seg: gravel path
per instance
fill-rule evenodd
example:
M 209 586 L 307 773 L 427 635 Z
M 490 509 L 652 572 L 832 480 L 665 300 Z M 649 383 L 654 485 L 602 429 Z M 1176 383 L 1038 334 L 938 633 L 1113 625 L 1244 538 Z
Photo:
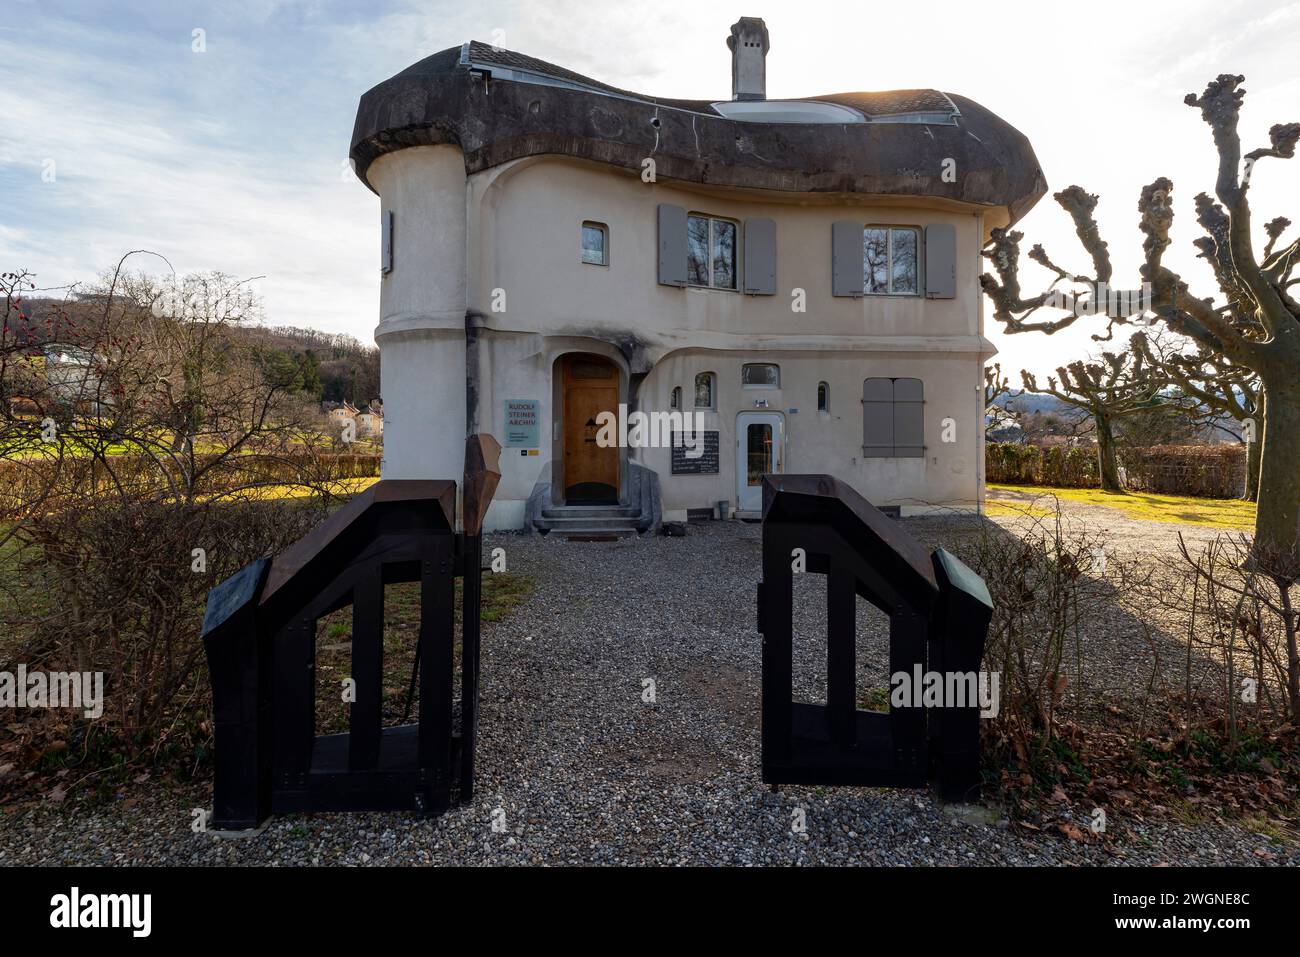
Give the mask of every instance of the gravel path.
M 754 627 L 760 527 L 715 523 L 690 527 L 687 537 L 604 543 L 565 542 L 557 537 L 490 536 L 486 547 L 505 546 L 510 570 L 534 577 L 539 589 L 505 621 L 486 626 L 476 800 L 433 821 L 418 821 L 405 814 L 316 815 L 276 818 L 256 837 L 229 839 L 191 832 L 192 808 L 208 806 L 207 790 L 138 795 L 118 807 L 29 809 L 0 819 L 0 866 L 31 863 L 123 864 L 734 864 L 843 863 L 953 865 L 1300 863 L 1300 852 L 1237 825 L 1180 824 L 1169 820 L 1126 822 L 1126 836 L 1112 852 L 1009 825 L 995 809 L 943 807 L 923 791 L 785 787 L 775 794 L 759 782 L 759 637 Z M 863 627 L 862 681 L 884 680 L 882 622 L 868 618 Z M 971 518 L 907 519 L 908 528 L 931 542 L 971 532 Z M 806 698 L 825 693 L 815 676 L 816 648 L 802 659 L 798 688 Z M 802 615 L 817 605 L 812 575 L 795 601 Z M 654 679 L 655 703 L 643 702 L 644 679 Z M 800 632 L 814 632 L 814 617 L 800 617 Z M 791 828 L 799 811 L 807 823 L 803 834 Z M 1133 533 L 1149 544 L 1150 525 Z M 1086 828 L 1088 809 L 1079 808 L 1079 825 Z

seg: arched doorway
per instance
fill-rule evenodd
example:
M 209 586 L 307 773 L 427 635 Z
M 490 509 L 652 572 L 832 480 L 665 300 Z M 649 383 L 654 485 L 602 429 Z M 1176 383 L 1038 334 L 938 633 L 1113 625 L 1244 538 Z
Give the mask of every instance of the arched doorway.
M 619 370 L 611 360 L 593 354 L 577 353 L 563 356 L 560 361 L 562 380 L 563 489 L 565 504 L 618 504 L 620 450 L 616 443 L 603 447 L 597 443 L 597 418 L 602 411 L 617 415 L 619 410 Z

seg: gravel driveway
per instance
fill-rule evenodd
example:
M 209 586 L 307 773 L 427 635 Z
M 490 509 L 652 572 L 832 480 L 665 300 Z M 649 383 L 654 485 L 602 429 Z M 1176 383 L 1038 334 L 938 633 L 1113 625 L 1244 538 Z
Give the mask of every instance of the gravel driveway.
M 755 630 L 755 587 L 759 566 L 759 525 L 715 523 L 690 527 L 687 537 L 605 542 L 566 542 L 556 536 L 490 536 L 485 547 L 505 546 L 510 571 L 529 575 L 539 587 L 512 616 L 485 629 L 476 801 L 429 822 L 403 814 L 336 814 L 274 818 L 258 836 L 234 839 L 191 833 L 192 808 L 210 806 L 208 791 L 133 796 L 129 805 L 85 810 L 51 807 L 26 810 L 0 820 L 0 866 L 27 863 L 464 864 L 964 864 L 997 865 L 1132 863 L 1219 864 L 1300 863 L 1297 851 L 1240 826 L 1128 821 L 1123 841 L 1112 851 L 1010 826 L 995 809 L 942 807 L 926 791 L 785 787 L 774 793 L 759 781 L 760 638 Z M 884 622 L 864 615 L 861 671 L 865 685 L 884 680 Z M 908 528 L 930 542 L 972 531 L 974 518 L 907 519 Z M 811 575 L 796 597 L 800 633 L 814 633 L 817 582 Z M 799 693 L 814 699 L 825 692 L 815 675 L 818 652 L 800 658 Z M 643 702 L 644 679 L 654 679 L 655 703 Z M 799 810 L 807 823 L 803 834 L 791 828 Z M 1150 545 L 1152 529 L 1140 530 L 1142 548 Z M 492 827 L 504 811 L 504 832 Z

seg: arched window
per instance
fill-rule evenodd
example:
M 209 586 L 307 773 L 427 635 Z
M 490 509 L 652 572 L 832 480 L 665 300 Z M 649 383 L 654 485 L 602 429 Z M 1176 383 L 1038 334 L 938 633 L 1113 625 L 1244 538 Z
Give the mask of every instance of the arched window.
M 829 387 L 827 382 L 823 381 L 818 383 L 817 390 L 817 411 L 822 412 L 828 411 L 829 395 Z
M 680 410 L 682 405 L 682 388 L 678 386 L 673 388 L 670 394 L 670 410 Z
M 715 409 L 715 375 L 711 372 L 699 373 L 695 378 L 695 393 L 694 408 L 699 409 Z

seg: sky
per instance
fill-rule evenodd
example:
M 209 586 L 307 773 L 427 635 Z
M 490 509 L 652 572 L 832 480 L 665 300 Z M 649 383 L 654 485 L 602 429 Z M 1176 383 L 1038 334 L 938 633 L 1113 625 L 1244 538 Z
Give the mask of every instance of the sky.
M 1246 75 L 1242 133 L 1245 149 L 1266 145 L 1270 125 L 1300 120 L 1300 3 L 1269 0 L 1099 0 L 1083 5 L 1003 0 L 999 3 L 746 0 L 721 4 L 705 0 L 507 0 L 338 3 L 301 0 L 225 0 L 221 3 L 0 0 L 0 271 L 29 268 L 45 288 L 93 280 L 130 250 L 145 249 L 166 257 L 133 256 L 133 267 L 160 274 L 215 270 L 256 280 L 270 322 L 347 333 L 370 343 L 378 315 L 378 200 L 347 168 L 347 151 L 358 99 L 364 91 L 433 52 L 476 38 L 553 62 L 614 85 L 664 97 L 730 98 L 729 26 L 741 15 L 764 17 L 770 32 L 768 97 L 929 87 L 968 96 L 999 114 L 1031 139 L 1052 192 L 1075 183 L 1102 197 L 1097 215 L 1116 266 L 1116 284 L 1137 286 L 1142 251 L 1135 204 L 1142 186 L 1161 174 L 1173 179 L 1176 217 L 1169 262 L 1205 297 L 1216 292 L 1208 267 L 1195 258 L 1193 196 L 1213 187 L 1216 159 L 1208 128 L 1182 98 L 1222 72 Z M 1054 336 L 1002 334 L 986 308 L 986 328 L 1015 384 L 1022 368 L 1041 374 L 1097 348 L 1091 323 Z M 1300 221 L 1299 159 L 1262 161 L 1251 178 L 1255 228 L 1279 214 Z M 1067 269 L 1088 267 L 1068 217 L 1048 195 L 1017 227 Z M 1044 272 L 1026 260 L 1021 274 L 1026 291 L 1042 288 Z

